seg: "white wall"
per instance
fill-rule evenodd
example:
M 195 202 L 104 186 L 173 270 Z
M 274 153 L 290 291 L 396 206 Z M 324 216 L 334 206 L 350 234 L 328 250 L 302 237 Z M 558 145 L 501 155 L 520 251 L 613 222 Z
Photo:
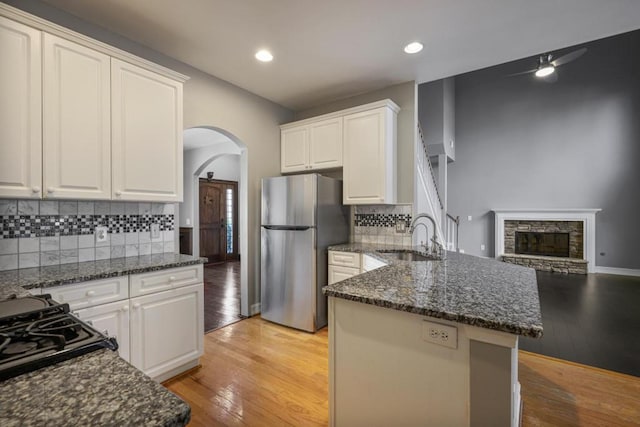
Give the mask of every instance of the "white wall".
M 248 247 L 243 258 L 241 278 L 247 278 L 249 284 L 248 297 L 242 296 L 242 312 L 246 314 L 245 303 L 253 304 L 259 300 L 260 292 L 260 237 L 259 228 L 260 206 L 260 183 L 262 177 L 280 175 L 280 135 L 279 124 L 292 121 L 293 113 L 283 107 L 240 88 L 102 28 L 81 20 L 76 17 L 37 0 L 27 2 L 16 0 L 3 0 L 3 2 L 63 26 L 172 69 L 189 76 L 190 80 L 184 84 L 184 127 L 209 126 L 223 129 L 247 147 L 248 177 L 247 187 L 248 207 Z
M 227 155 L 214 160 L 200 175 L 201 178 L 207 178 L 207 172 L 214 172 L 213 179 L 220 180 L 234 181 L 238 182 L 240 179 L 240 157 L 237 155 Z

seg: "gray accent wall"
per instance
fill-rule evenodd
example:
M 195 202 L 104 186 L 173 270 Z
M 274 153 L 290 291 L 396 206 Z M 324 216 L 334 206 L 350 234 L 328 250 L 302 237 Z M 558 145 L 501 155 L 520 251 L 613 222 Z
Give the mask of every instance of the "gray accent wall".
M 494 217 L 491 210 L 497 208 L 602 208 L 596 217 L 596 266 L 640 269 L 638 245 L 640 239 L 640 93 L 640 30 L 586 44 L 588 51 L 583 57 L 558 69 L 559 80 L 555 83 L 544 83 L 529 75 L 510 77 L 505 75 L 532 68 L 535 64 L 530 61 L 518 61 L 466 74 L 456 77 L 455 113 L 456 161 L 449 165 L 449 213 L 461 216 L 460 246 L 467 253 L 494 257 Z

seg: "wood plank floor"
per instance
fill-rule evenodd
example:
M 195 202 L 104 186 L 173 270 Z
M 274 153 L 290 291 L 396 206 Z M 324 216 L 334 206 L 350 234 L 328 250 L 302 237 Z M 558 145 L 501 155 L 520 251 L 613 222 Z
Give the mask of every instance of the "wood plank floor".
M 205 354 L 201 360 L 202 366 L 184 375 L 166 382 L 165 386 L 188 402 L 192 409 L 192 426 L 326 426 L 328 422 L 328 337 L 326 328 L 315 334 L 310 334 L 272 324 L 257 317 L 253 317 L 212 332 L 205 336 Z M 520 352 L 520 377 L 524 405 L 522 426 L 640 426 L 640 378 L 633 377 L 584 366 L 526 352 Z
M 241 319 L 240 312 L 240 261 L 231 261 L 226 263 L 206 265 L 204 269 L 204 315 L 205 331 L 211 331 L 225 326 L 235 322 Z
M 544 332 L 542 339 L 522 338 L 519 349 L 640 377 L 640 309 L 640 277 L 631 277 L 600 274 L 572 275 L 542 272 L 537 272 L 537 276 Z

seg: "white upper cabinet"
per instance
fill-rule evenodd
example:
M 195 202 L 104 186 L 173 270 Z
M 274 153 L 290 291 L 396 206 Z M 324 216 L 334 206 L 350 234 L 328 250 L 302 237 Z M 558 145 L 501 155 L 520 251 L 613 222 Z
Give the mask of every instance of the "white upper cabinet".
M 112 101 L 112 178 L 113 200 L 146 200 L 172 202 L 182 201 L 182 110 L 182 83 L 178 82 L 142 68 L 117 59 L 112 59 L 111 65 Z
M 106 55 L 73 42 L 45 33 L 43 38 L 44 80 L 43 115 L 43 156 L 44 198 L 107 199 L 111 198 L 110 75 L 110 57 Z
M 342 146 L 343 142 L 342 117 L 335 117 L 330 119 L 314 121 L 305 120 L 303 125 L 289 124 L 281 126 L 281 173 L 304 171 L 337 168 L 342 166 Z
M 188 77 L 24 12 L 0 2 L 0 197 L 154 201 L 161 202 L 182 202 L 182 162 L 183 84 Z
M 0 16 L 0 197 L 41 198 L 42 148 L 41 113 L 42 109 L 41 72 L 41 32 L 35 29 Z
M 396 202 L 396 187 L 397 183 L 396 156 L 397 113 L 400 109 L 389 100 L 388 105 L 344 116 L 344 156 L 343 179 L 343 204 L 392 204 Z
M 342 160 L 343 156 L 343 119 L 339 117 L 313 123 L 309 125 L 309 163 L 310 169 L 324 169 L 341 167 L 343 164 Z
M 309 132 L 307 126 L 303 126 L 281 130 L 281 172 L 283 173 L 300 171 L 308 169 L 308 161 L 309 145 L 308 136 Z

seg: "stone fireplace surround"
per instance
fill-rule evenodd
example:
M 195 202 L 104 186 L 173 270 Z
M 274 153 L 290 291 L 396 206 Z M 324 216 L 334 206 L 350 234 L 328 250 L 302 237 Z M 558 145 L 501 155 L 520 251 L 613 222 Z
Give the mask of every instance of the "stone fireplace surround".
M 540 270 L 582 274 L 589 272 L 595 272 L 595 214 L 601 209 L 495 209 L 495 257 L 504 261 L 527 266 Z M 515 231 L 550 232 L 568 232 L 570 236 L 570 258 L 551 257 L 515 254 Z

